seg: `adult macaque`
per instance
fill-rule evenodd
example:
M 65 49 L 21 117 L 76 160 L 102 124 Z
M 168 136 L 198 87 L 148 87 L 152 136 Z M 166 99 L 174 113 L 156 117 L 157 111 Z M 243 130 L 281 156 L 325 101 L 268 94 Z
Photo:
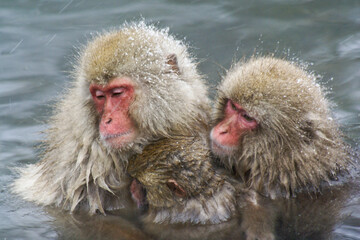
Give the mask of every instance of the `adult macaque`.
M 147 222 L 164 223 L 184 223 L 189 222 L 193 223 L 208 224 L 219 223 L 230 219 L 236 212 L 236 207 L 235 194 L 240 194 L 241 188 L 236 192 L 227 175 L 213 165 L 210 150 L 204 137 L 187 135 L 189 136 L 174 136 L 167 139 L 163 139 L 145 147 L 144 151 L 133 159 L 129 160 L 128 167 L 128 173 L 135 178 L 131 186 L 131 190 L 134 198 L 137 202 L 139 207 L 144 204 L 148 204 L 149 211 L 146 217 Z M 238 184 L 234 182 L 235 187 Z
M 14 184 L 14 191 L 25 199 L 44 205 L 52 205 L 73 211 L 80 208 L 87 210 L 90 214 L 121 208 L 129 194 L 129 186 L 130 182 L 125 170 L 128 159 L 133 155 L 138 153 L 151 141 L 172 135 L 191 134 L 205 128 L 208 120 L 208 100 L 203 82 L 196 69 L 196 64 L 188 52 L 185 44 L 169 35 L 167 30 L 159 30 L 152 26 L 147 26 L 143 23 L 125 25 L 119 30 L 107 32 L 99 35 L 89 42 L 79 55 L 78 63 L 74 71 L 74 84 L 60 100 L 55 109 L 55 113 L 49 122 L 50 127 L 47 131 L 43 146 L 44 150 L 41 161 L 20 169 L 21 176 Z
M 220 159 L 223 164 L 230 169 L 246 183 L 248 187 L 273 198 L 281 196 L 291 197 L 302 191 L 310 192 L 319 190 L 323 182 L 329 182 L 338 178 L 339 173 L 349 168 L 350 159 L 348 155 L 348 147 L 343 142 L 337 125 L 331 117 L 327 101 L 320 86 L 315 82 L 315 76 L 303 70 L 299 67 L 287 61 L 270 57 L 261 57 L 252 59 L 245 63 L 240 62 L 234 66 L 220 84 L 213 118 L 214 126 L 211 132 L 212 150 Z

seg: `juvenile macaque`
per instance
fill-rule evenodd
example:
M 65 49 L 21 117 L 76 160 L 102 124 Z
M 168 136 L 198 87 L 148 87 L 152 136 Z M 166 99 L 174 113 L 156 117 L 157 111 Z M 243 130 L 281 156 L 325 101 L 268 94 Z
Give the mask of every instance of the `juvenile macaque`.
M 20 169 L 20 177 L 14 184 L 14 191 L 25 199 L 44 205 L 52 205 L 73 211 L 80 208 L 92 213 L 122 208 L 125 200 L 129 197 L 129 188 L 130 181 L 125 171 L 126 165 L 130 157 L 138 153 L 151 141 L 173 135 L 193 134 L 208 126 L 208 105 L 207 90 L 196 68 L 196 64 L 187 51 L 187 46 L 170 36 L 167 30 L 160 30 L 142 23 L 136 24 L 125 24 L 121 29 L 97 35 L 84 48 L 79 54 L 78 62 L 74 70 L 74 83 L 56 105 L 54 115 L 50 120 L 43 146 L 44 150 L 41 161 Z
M 162 223 L 187 223 L 185 222 L 205 224 L 210 223 L 219 223 L 228 220 L 236 213 L 235 206 L 235 187 L 229 182 L 230 180 L 225 173 L 218 169 L 212 164 L 211 153 L 205 138 L 190 135 L 188 136 L 174 136 L 167 139 L 163 139 L 145 147 L 143 153 L 138 155 L 133 159 L 129 160 L 128 169 L 128 173 L 135 179 L 131 187 L 134 198 L 140 207 L 144 204 L 148 204 L 149 210 L 146 220 L 149 222 Z M 143 196 L 140 192 L 139 188 L 143 188 Z M 142 200 L 146 196 L 146 202 Z
M 311 192 L 320 190 L 321 184 L 337 179 L 340 173 L 346 170 L 351 162 L 348 153 L 348 147 L 343 142 L 337 125 L 331 117 L 328 104 L 320 86 L 314 81 L 316 77 L 290 62 L 270 57 L 260 57 L 236 64 L 228 73 L 220 84 L 213 117 L 214 126 L 211 132 L 211 145 L 213 153 L 217 155 L 222 163 L 244 181 L 248 187 L 273 198 L 281 196 L 291 197 L 302 191 Z

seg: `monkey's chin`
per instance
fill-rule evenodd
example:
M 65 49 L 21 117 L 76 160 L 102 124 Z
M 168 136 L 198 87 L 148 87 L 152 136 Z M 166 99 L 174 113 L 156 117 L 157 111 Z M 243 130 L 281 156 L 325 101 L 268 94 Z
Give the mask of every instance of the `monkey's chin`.
M 128 132 L 113 134 L 101 134 L 101 138 L 105 144 L 111 148 L 120 150 L 127 147 L 128 146 L 132 143 L 133 143 L 137 136 L 137 134 L 133 131 L 126 131 Z
M 223 145 L 217 142 L 216 140 L 212 139 L 211 142 L 211 149 L 214 154 L 220 157 L 227 157 L 233 155 L 233 154 L 236 150 L 236 147 L 229 146 Z

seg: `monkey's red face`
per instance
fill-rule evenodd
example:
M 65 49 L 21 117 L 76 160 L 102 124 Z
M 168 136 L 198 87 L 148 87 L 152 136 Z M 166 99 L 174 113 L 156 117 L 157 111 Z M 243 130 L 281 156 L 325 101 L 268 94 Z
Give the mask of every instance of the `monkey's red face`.
M 94 84 L 90 84 L 90 92 L 93 98 L 97 112 L 99 113 L 100 117 L 99 131 L 102 139 L 106 141 L 111 147 L 119 149 L 125 145 L 132 142 L 136 137 L 138 133 L 135 125 L 129 115 L 129 108 L 134 98 L 134 85 L 129 77 L 114 78 L 105 86 Z
M 250 117 L 244 109 L 238 104 L 229 99 L 226 104 L 224 111 L 224 119 L 217 124 L 212 130 L 210 135 L 212 143 L 212 149 L 214 153 L 220 156 L 226 156 L 231 155 L 234 151 L 238 149 L 240 140 L 242 136 L 245 132 L 250 131 L 256 128 L 258 124 L 254 118 Z

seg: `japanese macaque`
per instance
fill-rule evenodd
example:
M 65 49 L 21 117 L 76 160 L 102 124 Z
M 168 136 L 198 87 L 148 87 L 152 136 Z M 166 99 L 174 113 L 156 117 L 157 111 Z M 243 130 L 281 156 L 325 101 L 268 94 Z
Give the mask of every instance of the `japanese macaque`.
M 131 186 L 132 193 L 139 206 L 146 204 L 148 205 L 148 212 L 145 218 L 147 222 L 164 223 L 181 223 L 210 224 L 219 223 L 230 219 L 236 212 L 235 205 L 236 207 L 235 194 L 241 193 L 235 191 L 236 182 L 232 185 L 228 176 L 221 169 L 217 169 L 212 163 L 211 153 L 206 138 L 202 138 L 198 136 L 182 135 L 160 140 L 146 147 L 142 153 L 129 160 L 128 167 L 128 173 L 136 179 Z
M 201 134 L 208 125 L 209 102 L 206 87 L 196 68 L 196 63 L 189 53 L 185 44 L 171 36 L 166 29 L 160 29 L 141 23 L 126 24 L 120 29 L 97 35 L 80 52 L 77 65 L 74 70 L 74 83 L 56 105 L 54 115 L 50 120 L 43 146 L 44 151 L 40 162 L 20 169 L 20 177 L 14 184 L 14 191 L 25 199 L 44 205 L 51 205 L 74 211 L 81 208 L 91 214 L 98 212 L 105 214 L 106 211 L 122 208 L 128 197 L 131 201 L 129 188 L 130 180 L 125 170 L 129 157 L 138 153 L 151 141 L 174 135 Z
M 347 145 L 342 140 L 342 135 L 331 115 L 328 103 L 320 86 L 314 81 L 316 77 L 290 62 L 270 57 L 251 58 L 248 62 L 241 62 L 232 67 L 220 84 L 213 117 L 214 126 L 211 131 L 211 146 L 213 153 L 217 155 L 222 163 L 244 181 L 248 187 L 268 196 L 274 198 L 281 196 L 295 196 L 297 192 L 317 192 L 324 183 L 329 183 L 337 178 L 341 172 L 345 172 L 351 162 Z

